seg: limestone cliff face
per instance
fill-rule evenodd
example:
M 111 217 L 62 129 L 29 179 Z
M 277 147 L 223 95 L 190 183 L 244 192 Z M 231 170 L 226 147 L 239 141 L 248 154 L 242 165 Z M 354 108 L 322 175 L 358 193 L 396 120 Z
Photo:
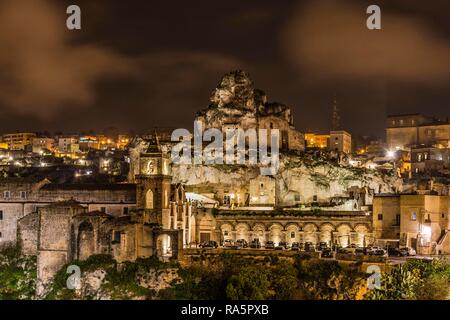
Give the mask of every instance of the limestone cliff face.
M 325 161 L 312 162 L 297 156 L 283 156 L 280 163 L 278 174 L 273 177 L 276 181 L 279 205 L 292 205 L 296 203 L 310 203 L 316 196 L 318 201 L 328 201 L 334 197 L 344 197 L 349 195 L 348 190 L 352 187 L 372 189 L 374 193 L 392 193 L 402 188 L 402 181 L 395 177 L 371 170 L 367 170 L 344 167 Z M 232 189 L 246 189 L 252 179 L 259 177 L 259 170 L 258 166 L 203 165 L 199 166 L 189 165 L 176 165 L 172 167 L 174 183 L 182 183 L 188 186 L 211 186 L 212 190 L 216 185 L 224 185 Z

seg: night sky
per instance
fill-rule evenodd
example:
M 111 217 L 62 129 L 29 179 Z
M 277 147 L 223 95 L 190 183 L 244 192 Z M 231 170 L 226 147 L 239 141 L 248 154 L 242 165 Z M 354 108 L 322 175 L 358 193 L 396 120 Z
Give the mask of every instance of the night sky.
M 134 0 L 124 1 L 0 0 L 0 132 L 21 131 L 60 131 L 101 130 L 110 126 L 137 132 L 154 127 L 192 127 L 194 113 L 208 105 L 210 95 L 224 73 L 237 69 L 247 70 L 253 78 L 256 87 L 265 91 L 270 101 L 277 101 L 291 106 L 297 128 L 302 131 L 330 131 L 333 96 L 337 96 L 343 127 L 354 134 L 383 136 L 386 114 L 422 112 L 431 115 L 449 116 L 450 98 L 450 1 L 394 0 L 376 1 L 338 0 L 281 1 L 277 0 L 166 1 Z M 82 8 L 82 31 L 66 30 L 66 6 L 76 4 Z M 366 7 L 371 4 L 380 5 L 382 14 L 382 30 L 371 31 L 366 28 Z

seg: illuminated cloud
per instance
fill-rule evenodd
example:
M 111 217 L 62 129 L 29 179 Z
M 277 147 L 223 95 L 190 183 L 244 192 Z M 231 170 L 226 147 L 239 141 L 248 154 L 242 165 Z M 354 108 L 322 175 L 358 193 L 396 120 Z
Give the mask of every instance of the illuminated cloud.
M 76 37 L 76 33 L 81 31 L 67 31 L 65 23 L 66 15 L 64 7 L 57 7 L 46 0 L 5 0 L 0 5 L 0 19 L 1 23 L 0 34 L 0 68 L 2 72 L 0 79 L 0 103 L 4 112 L 20 114 L 29 114 L 44 119 L 53 116 L 59 108 L 64 108 L 66 103 L 85 105 L 94 101 L 96 97 L 95 86 L 96 82 L 106 77 L 130 75 L 134 72 L 134 66 L 129 60 L 110 50 L 93 45 L 75 44 L 71 36 Z

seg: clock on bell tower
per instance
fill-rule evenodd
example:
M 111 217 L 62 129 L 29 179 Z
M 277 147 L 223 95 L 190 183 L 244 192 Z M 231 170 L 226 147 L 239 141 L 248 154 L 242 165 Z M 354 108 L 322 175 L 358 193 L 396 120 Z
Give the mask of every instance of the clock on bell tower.
M 144 209 L 150 216 L 164 227 L 168 215 L 170 221 L 170 207 L 171 181 L 169 156 L 162 150 L 156 133 L 149 141 L 148 147 L 145 152 L 141 153 L 139 163 L 139 173 L 136 177 L 137 187 L 137 205 L 138 209 Z

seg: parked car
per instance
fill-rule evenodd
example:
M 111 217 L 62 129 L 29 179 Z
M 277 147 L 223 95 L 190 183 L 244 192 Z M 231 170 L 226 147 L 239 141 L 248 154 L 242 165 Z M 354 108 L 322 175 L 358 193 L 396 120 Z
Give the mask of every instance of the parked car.
M 274 249 L 275 247 L 275 245 L 273 241 L 267 241 L 265 244 L 265 249 Z
M 234 245 L 233 240 L 229 239 L 227 239 L 223 241 L 223 247 L 232 247 Z
M 399 249 L 400 251 L 405 252 L 407 256 L 416 256 L 416 250 L 410 247 L 403 247 Z
M 300 249 L 300 244 L 297 242 L 293 242 L 291 246 L 291 250 L 295 251 L 299 251 Z
M 379 256 L 387 257 L 388 255 L 387 251 L 383 249 L 378 249 L 374 251 L 372 255 Z
M 321 253 L 321 257 L 324 258 L 333 258 L 333 250 L 332 252 L 331 248 L 324 248 Z
M 321 251 L 327 248 L 328 248 L 328 244 L 325 242 L 320 242 L 319 244 L 319 248 L 317 248 Z
M 258 249 L 261 248 L 261 244 L 258 238 L 256 238 L 252 240 L 250 244 L 250 248 L 254 248 Z
M 288 243 L 284 241 L 280 241 L 278 244 L 278 246 L 282 246 L 284 249 L 288 249 L 289 248 L 289 244 Z
M 218 243 L 216 241 L 208 240 L 210 241 L 206 241 L 200 244 L 199 247 L 204 248 L 218 248 Z
M 347 252 L 346 248 L 340 247 L 338 247 L 336 252 L 342 254 L 346 254 Z
M 369 255 L 373 255 L 375 251 L 382 249 L 376 246 L 371 246 L 373 247 L 369 247 L 368 246 L 367 251 Z
M 344 252 L 345 254 L 356 255 L 356 252 L 357 248 L 350 247 L 346 247 L 345 249 L 344 247 Z
M 387 253 L 388 251 L 388 256 L 391 256 L 402 257 L 407 255 L 407 252 L 405 251 L 400 250 L 399 248 L 389 247 L 388 246 Z
M 247 248 L 248 246 L 248 244 L 246 240 L 244 239 L 240 239 L 236 241 L 236 246 L 238 246 L 242 248 Z
M 311 242 L 306 242 L 305 245 L 305 251 L 308 252 L 313 252 L 315 251 L 315 247 L 313 243 Z

